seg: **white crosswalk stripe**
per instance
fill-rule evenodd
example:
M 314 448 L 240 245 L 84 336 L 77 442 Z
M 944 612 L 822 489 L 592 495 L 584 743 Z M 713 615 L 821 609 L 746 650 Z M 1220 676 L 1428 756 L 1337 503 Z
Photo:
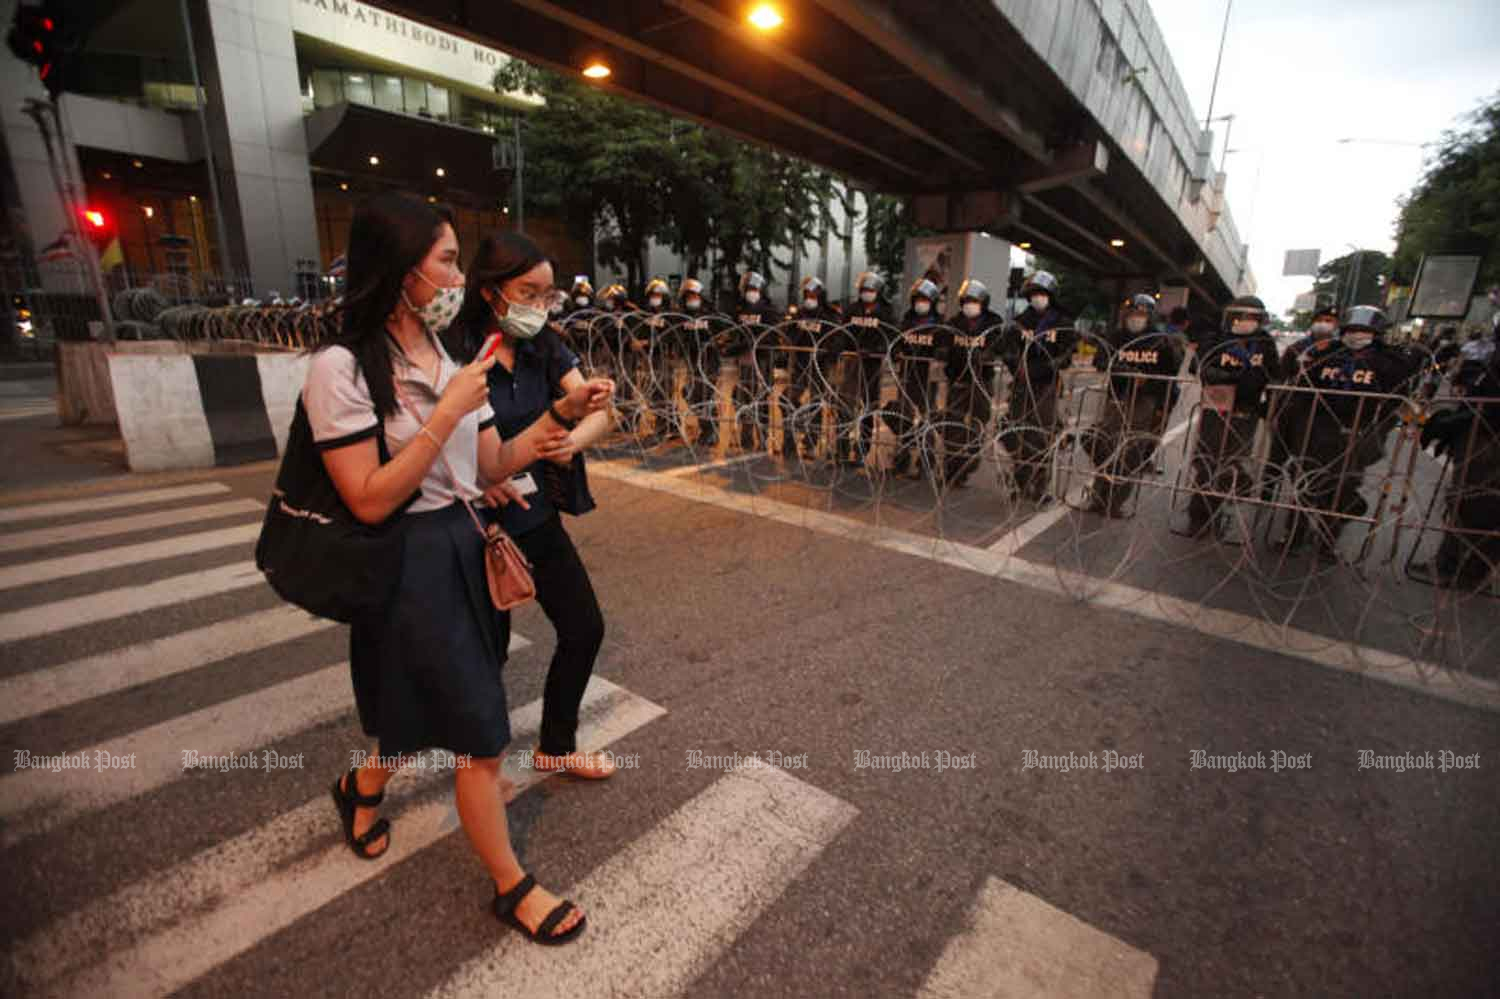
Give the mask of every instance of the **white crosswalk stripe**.
M 197 533 L 168 539 L 37 561 L 19 565 L 0 567 L 0 590 L 52 581 L 140 563 L 207 552 L 255 542 L 262 525 L 255 523 L 224 529 Z
M 28 504 L 0 509 L 0 524 L 6 524 L 86 513 L 100 514 L 109 510 L 221 495 L 230 491 L 223 483 L 205 482 L 158 489 L 103 493 L 87 498 Z
M 19 531 L 0 535 L 0 552 L 11 552 L 50 545 L 97 539 L 139 531 L 175 527 L 191 522 L 248 514 L 264 514 L 265 503 L 247 499 L 234 499 L 206 505 L 119 517 L 102 517 L 79 524 Z

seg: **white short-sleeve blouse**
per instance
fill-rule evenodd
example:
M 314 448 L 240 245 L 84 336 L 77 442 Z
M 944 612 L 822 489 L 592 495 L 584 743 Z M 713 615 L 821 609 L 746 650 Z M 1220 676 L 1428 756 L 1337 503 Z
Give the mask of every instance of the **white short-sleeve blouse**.
M 365 378 L 353 353 L 340 345 L 319 349 L 313 356 L 301 396 L 318 449 L 331 450 L 375 437 L 379 423 Z M 409 509 L 412 513 L 444 508 L 460 497 L 475 499 L 481 494 L 478 458 L 479 432 L 494 424 L 494 415 L 488 403 L 464 416 L 446 442 L 442 451 L 447 464 L 434 458 L 421 484 L 421 495 Z M 393 374 L 397 382 L 399 411 L 383 420 L 385 438 L 392 457 L 409 445 L 429 418 L 444 389 L 460 368 L 434 339 L 441 360 L 436 382 L 429 381 L 419 368 L 410 364 L 393 345 Z

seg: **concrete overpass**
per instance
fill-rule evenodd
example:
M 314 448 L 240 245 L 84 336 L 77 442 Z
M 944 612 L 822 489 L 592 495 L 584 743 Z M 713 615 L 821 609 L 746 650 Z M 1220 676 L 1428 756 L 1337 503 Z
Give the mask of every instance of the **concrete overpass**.
M 786 23 L 768 34 L 749 26 L 743 0 L 404 0 L 380 5 L 548 66 L 577 74 L 589 59 L 602 58 L 614 70 L 607 86 L 678 114 L 810 160 L 870 189 L 910 196 L 919 223 L 941 231 L 984 230 L 1119 281 L 1187 286 L 1200 305 L 1219 303 L 1252 286 L 1247 256 L 1223 198 L 1223 177 L 1211 171 L 1211 139 L 1194 113 L 1146 0 L 789 0 L 780 4 Z

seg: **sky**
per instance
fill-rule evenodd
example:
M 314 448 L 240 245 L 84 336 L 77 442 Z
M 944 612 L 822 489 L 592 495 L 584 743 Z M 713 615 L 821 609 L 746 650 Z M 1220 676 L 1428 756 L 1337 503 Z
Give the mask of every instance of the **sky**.
M 1290 249 L 1321 248 L 1324 263 L 1358 247 L 1393 252 L 1397 200 L 1420 180 L 1427 150 L 1406 144 L 1435 141 L 1463 115 L 1500 90 L 1500 1 L 1482 0 L 1234 0 L 1213 115 L 1235 114 L 1230 130 L 1226 196 L 1241 237 L 1250 244 L 1250 260 L 1260 295 L 1273 313 L 1284 313 L 1312 279 L 1281 276 L 1284 253 Z M 1194 110 L 1200 119 L 1207 114 L 1226 0 L 1149 0 Z M 1216 124 L 1215 165 L 1223 154 L 1224 123 Z M 1382 141 L 1339 144 L 1343 137 Z

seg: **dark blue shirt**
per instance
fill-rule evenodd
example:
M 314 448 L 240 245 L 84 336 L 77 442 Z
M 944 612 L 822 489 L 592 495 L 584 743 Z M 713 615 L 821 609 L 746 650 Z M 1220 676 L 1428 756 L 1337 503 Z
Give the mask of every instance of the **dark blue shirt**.
M 488 372 L 489 400 L 495 414 L 495 426 L 503 441 L 518 435 L 543 415 L 551 402 L 564 394 L 560 383 L 567 372 L 579 366 L 579 359 L 550 328 L 544 327 L 534 340 L 515 341 L 514 370 L 507 369 L 503 363 L 496 363 Z M 525 498 L 531 507 L 524 510 L 514 501 L 499 510 L 500 525 L 509 535 L 518 536 L 546 522 L 556 511 L 547 500 L 544 475 L 545 460 L 538 459 L 528 469 L 538 490 Z

